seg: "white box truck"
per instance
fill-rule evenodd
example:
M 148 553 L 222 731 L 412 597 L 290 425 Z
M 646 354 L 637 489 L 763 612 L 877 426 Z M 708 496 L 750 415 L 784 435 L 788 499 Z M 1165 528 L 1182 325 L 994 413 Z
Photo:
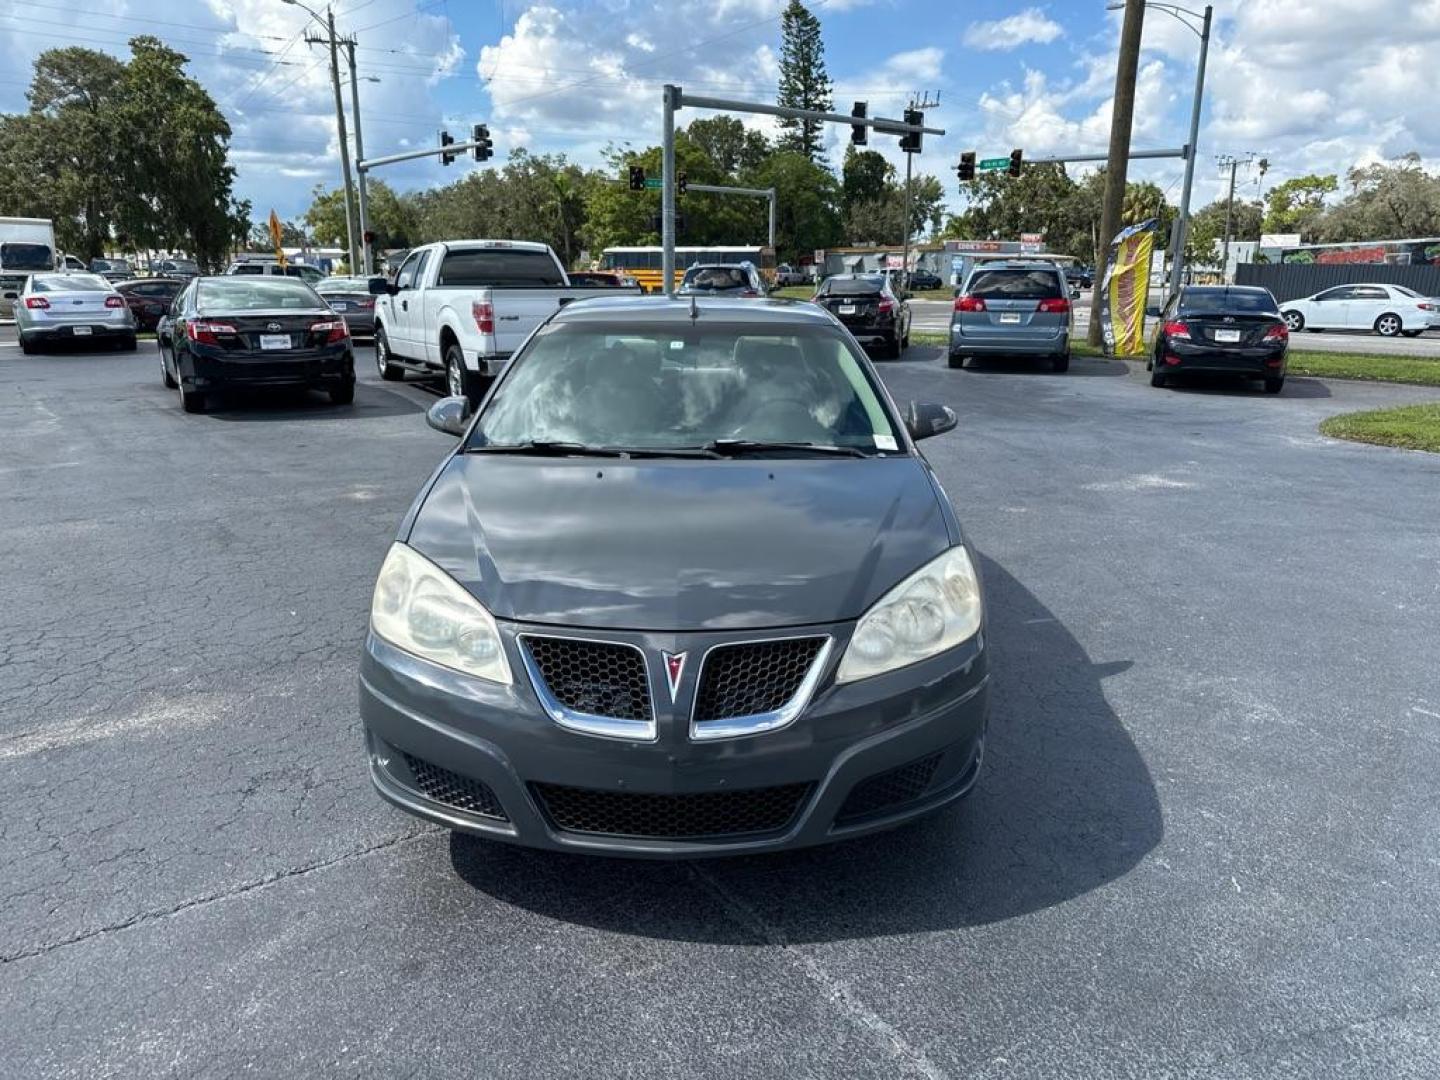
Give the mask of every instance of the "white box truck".
M 12 217 L 0 217 L 0 319 L 13 319 L 13 304 L 27 277 L 33 272 L 54 270 L 56 265 L 56 246 L 53 223 L 47 219 Z

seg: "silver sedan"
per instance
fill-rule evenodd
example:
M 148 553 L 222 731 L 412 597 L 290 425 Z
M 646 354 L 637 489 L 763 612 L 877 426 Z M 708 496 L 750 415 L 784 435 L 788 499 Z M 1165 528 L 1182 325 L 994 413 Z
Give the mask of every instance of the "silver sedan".
M 30 276 L 15 302 L 15 318 L 22 353 L 30 354 L 47 344 L 102 339 L 130 352 L 136 349 L 136 322 L 124 298 L 104 277 L 87 273 L 37 273 Z

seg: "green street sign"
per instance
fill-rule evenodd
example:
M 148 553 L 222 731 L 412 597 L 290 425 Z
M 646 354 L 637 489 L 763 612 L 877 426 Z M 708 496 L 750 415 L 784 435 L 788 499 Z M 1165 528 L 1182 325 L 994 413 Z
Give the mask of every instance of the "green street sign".
M 984 159 L 979 162 L 978 167 L 982 170 L 986 170 L 1007 169 L 1010 164 L 1010 157 L 1002 158 Z
M 645 180 L 645 188 L 648 190 L 660 190 L 663 186 L 663 179 L 648 177 Z M 1008 158 L 1002 163 L 1008 166 Z

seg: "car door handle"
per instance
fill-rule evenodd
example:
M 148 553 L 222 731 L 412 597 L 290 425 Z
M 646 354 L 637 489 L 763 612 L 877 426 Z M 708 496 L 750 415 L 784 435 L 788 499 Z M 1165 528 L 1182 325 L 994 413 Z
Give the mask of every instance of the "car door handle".
M 408 311 L 408 300 L 402 300 L 401 303 L 402 310 Z

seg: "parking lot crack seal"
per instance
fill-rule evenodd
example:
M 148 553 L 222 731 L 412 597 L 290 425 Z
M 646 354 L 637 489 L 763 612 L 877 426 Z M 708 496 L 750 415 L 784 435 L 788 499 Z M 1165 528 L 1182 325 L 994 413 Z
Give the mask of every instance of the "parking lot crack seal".
M 153 909 L 138 913 L 124 920 L 103 926 L 84 929 L 64 938 L 0 956 L 0 965 L 33 958 L 98 937 L 174 916 L 189 910 L 250 893 L 292 879 L 320 871 L 431 836 L 444 830 L 437 828 L 422 828 L 372 845 L 298 867 L 284 869 L 241 884 L 233 888 L 186 899 L 168 908 Z
M 864 1004 L 845 981 L 833 975 L 814 957 L 792 945 L 783 931 L 770 923 L 733 890 L 699 866 L 690 865 L 691 873 L 720 900 L 733 919 L 746 930 L 778 950 L 809 981 L 852 1023 L 880 1041 L 890 1055 L 904 1065 L 907 1073 L 931 1080 L 947 1080 L 947 1074 L 922 1051 L 908 1043 L 897 1029 Z

